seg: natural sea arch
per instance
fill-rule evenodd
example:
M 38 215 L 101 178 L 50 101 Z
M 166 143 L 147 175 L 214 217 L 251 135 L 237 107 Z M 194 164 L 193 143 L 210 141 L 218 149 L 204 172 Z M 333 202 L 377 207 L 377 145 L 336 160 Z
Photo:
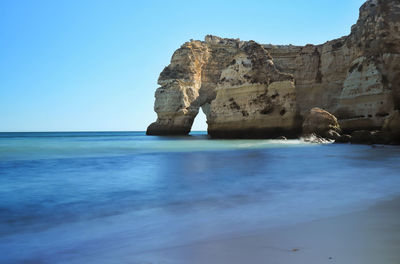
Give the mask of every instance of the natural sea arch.
M 195 118 L 194 119 L 191 129 L 191 132 L 196 131 L 207 131 L 207 119 L 205 114 L 202 109 L 202 107 L 200 107 L 199 111 Z

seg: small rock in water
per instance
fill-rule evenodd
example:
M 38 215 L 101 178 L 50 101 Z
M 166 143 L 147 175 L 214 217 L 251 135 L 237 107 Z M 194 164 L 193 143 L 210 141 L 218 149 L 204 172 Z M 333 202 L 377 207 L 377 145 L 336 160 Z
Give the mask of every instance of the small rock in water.
M 340 138 L 340 134 L 341 130 L 338 122 L 336 117 L 328 112 L 322 109 L 318 108 L 312 108 L 306 117 L 304 121 L 302 126 L 303 132 L 303 136 L 307 136 L 313 134 L 321 138 L 325 138 L 335 140 Z

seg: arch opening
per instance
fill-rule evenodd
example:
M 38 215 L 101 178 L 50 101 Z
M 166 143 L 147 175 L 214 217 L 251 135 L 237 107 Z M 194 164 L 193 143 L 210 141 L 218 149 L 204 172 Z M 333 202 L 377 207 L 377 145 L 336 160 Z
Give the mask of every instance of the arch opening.
M 196 116 L 192 125 L 190 133 L 195 132 L 207 132 L 207 120 L 206 115 L 204 112 L 203 107 L 201 107 L 201 108 Z

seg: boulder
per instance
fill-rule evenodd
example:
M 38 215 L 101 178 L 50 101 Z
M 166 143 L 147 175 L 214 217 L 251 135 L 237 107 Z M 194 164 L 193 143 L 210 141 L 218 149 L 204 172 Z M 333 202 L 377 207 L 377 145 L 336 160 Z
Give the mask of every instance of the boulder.
M 306 117 L 303 123 L 303 136 L 314 134 L 319 137 L 335 140 L 339 139 L 341 130 L 337 120 L 335 116 L 324 110 L 319 108 L 312 108 Z

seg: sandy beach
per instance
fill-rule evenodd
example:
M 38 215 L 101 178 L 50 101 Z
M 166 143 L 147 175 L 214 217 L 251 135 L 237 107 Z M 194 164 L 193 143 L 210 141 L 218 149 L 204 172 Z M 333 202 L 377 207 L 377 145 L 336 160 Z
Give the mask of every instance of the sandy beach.
M 164 248 L 134 256 L 134 263 L 203 263 L 211 264 L 224 263 L 237 264 L 250 263 L 303 264 L 335 263 L 348 264 L 396 264 L 400 263 L 400 197 L 393 200 L 380 202 L 366 210 L 335 217 L 327 218 L 277 229 L 259 230 L 240 236 L 224 239 L 193 244 L 170 248 Z

